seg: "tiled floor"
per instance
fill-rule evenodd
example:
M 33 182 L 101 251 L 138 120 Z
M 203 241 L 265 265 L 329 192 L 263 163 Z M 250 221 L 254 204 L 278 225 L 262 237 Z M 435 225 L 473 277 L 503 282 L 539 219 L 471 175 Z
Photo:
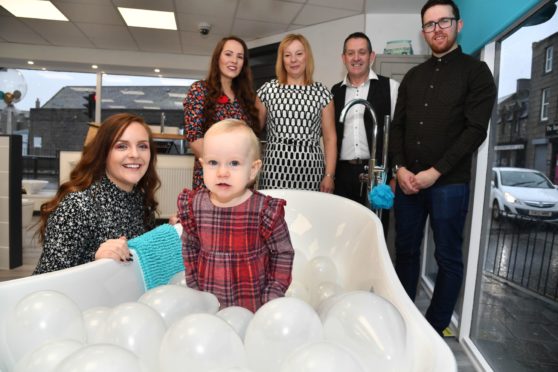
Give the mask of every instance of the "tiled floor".
M 41 253 L 42 248 L 35 235 L 37 228 L 38 216 L 34 216 L 30 226 L 24 229 L 22 234 L 23 256 L 23 265 L 17 268 L 10 270 L 0 270 L 0 281 L 2 281 L 24 277 L 31 275 L 31 274 L 35 268 Z
M 452 351 L 456 359 L 457 364 L 458 368 L 458 372 L 476 372 L 471 362 L 468 358 L 460 343 L 458 341 L 457 337 L 444 338 L 444 339 Z M 429 305 L 430 301 L 425 291 L 419 286 L 419 288 L 415 302 L 416 305 L 423 314 L 425 313 Z

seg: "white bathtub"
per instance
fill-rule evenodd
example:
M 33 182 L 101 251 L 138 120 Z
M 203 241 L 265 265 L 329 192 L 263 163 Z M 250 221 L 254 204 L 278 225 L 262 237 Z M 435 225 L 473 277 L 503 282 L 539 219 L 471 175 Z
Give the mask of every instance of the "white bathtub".
M 347 199 L 323 193 L 285 190 L 272 190 L 265 193 L 287 199 L 286 216 L 294 248 L 309 259 L 319 256 L 328 256 L 336 263 L 340 285 L 346 290 L 372 290 L 390 301 L 399 311 L 405 320 L 407 332 L 407 351 L 412 364 L 411 372 L 456 372 L 457 368 L 454 356 L 445 342 L 437 335 L 407 296 L 396 275 L 388 253 L 379 219 L 368 209 Z M 14 364 L 7 348 L 4 322 L 6 315 L 23 296 L 38 290 L 51 289 L 59 291 L 69 296 L 84 310 L 96 306 L 113 306 L 120 303 L 137 300 L 145 292 L 140 266 L 136 263 L 125 266 L 106 259 L 52 273 L 0 283 L 0 361 L 10 369 Z M 299 272 L 293 271 L 293 280 L 301 280 Z

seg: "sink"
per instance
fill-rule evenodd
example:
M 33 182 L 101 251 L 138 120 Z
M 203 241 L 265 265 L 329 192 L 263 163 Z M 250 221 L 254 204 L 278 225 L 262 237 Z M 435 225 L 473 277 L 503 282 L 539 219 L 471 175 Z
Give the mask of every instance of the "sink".
M 25 190 L 26 190 L 27 194 L 36 194 L 40 192 L 48 183 L 49 182 L 45 180 L 26 179 L 22 180 L 22 185 Z

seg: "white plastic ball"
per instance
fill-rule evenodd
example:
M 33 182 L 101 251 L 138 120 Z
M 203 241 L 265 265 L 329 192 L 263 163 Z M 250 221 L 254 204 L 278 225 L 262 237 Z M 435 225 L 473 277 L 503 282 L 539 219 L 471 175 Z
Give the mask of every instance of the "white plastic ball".
M 398 310 L 388 301 L 382 297 L 369 292 L 361 291 L 356 291 L 345 294 L 329 310 L 323 322 L 325 339 L 346 346 L 356 355 L 368 371 L 383 371 L 388 372 L 405 370 L 406 360 L 406 328 L 404 320 Z
M 16 366 L 15 371 L 20 372 L 57 372 L 58 366 L 63 360 L 84 346 L 83 343 L 73 340 L 58 340 L 54 341 L 48 342 L 26 355 Z
M 87 345 L 69 356 L 60 363 L 57 368 L 57 372 L 151 372 L 139 359 L 134 353 L 119 346 L 107 344 L 96 344 L 94 345 Z
M 324 256 L 317 256 L 310 260 L 306 266 L 304 272 L 304 283 L 310 290 L 312 292 L 317 288 L 320 283 L 325 282 L 338 283 L 339 279 L 338 276 L 338 272 L 335 264 L 330 257 Z
M 219 309 L 219 303 L 216 297 L 210 293 L 175 285 L 164 285 L 152 289 L 141 296 L 137 301 L 149 306 L 155 310 L 164 320 L 168 328 L 175 322 L 185 316 L 196 313 L 208 313 L 215 314 Z
M 290 354 L 282 364 L 280 372 L 349 372 L 365 372 L 364 368 L 358 360 L 345 348 L 339 345 L 326 341 L 317 342 L 305 345 Z
M 165 323 L 158 313 L 147 305 L 135 302 L 130 302 L 117 305 L 108 316 L 106 320 L 105 335 L 106 341 L 112 344 L 120 346 L 134 353 L 151 370 L 155 370 L 158 364 L 158 358 L 161 341 L 166 331 Z
M 296 280 L 292 280 L 290 285 L 285 294 L 285 297 L 292 297 L 297 298 L 307 303 L 311 304 L 311 296 L 309 288 L 301 281 Z
M 162 341 L 160 349 L 160 365 L 159 372 L 184 372 L 187 367 L 188 372 L 205 372 L 219 368 L 242 367 L 246 365 L 245 351 L 242 341 L 233 328 L 222 319 L 212 314 L 199 313 L 186 316 L 175 323 L 168 329 Z
M 254 313 L 247 309 L 239 306 L 233 306 L 225 308 L 219 311 L 216 315 L 227 322 L 236 332 L 242 340 L 244 340 L 247 326 L 254 317 Z
M 248 366 L 256 372 L 276 372 L 289 353 L 307 343 L 322 340 L 323 336 L 323 328 L 318 316 L 310 305 L 303 301 L 292 297 L 286 297 L 273 300 L 263 305 L 255 314 L 246 331 L 245 345 L 248 361 Z
M 80 342 L 85 342 L 86 334 L 81 311 L 73 301 L 65 295 L 56 291 L 38 291 L 23 297 L 9 313 L 6 320 L 6 338 L 8 347 L 15 362 L 27 353 L 39 347 L 45 342 L 64 339 L 74 340 Z
M 105 332 L 106 320 L 113 309 L 106 307 L 101 306 L 88 309 L 83 312 L 83 316 L 84 324 L 86 332 L 86 339 L 87 343 L 91 344 L 98 343 L 103 343 L 106 339 Z

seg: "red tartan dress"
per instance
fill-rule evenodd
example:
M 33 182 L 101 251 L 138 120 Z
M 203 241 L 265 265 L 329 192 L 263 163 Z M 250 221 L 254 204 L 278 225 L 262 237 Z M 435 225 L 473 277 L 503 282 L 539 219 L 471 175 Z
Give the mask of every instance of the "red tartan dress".
M 232 306 L 242 306 L 254 312 L 263 304 L 275 298 L 283 296 L 290 284 L 294 253 L 284 215 L 285 200 L 273 198 L 254 191 L 252 196 L 238 206 L 224 208 L 215 206 L 211 203 L 208 189 L 193 191 L 185 189 L 178 198 L 179 217 L 184 228 L 182 250 L 188 287 L 213 293 L 219 299 L 221 308 Z

